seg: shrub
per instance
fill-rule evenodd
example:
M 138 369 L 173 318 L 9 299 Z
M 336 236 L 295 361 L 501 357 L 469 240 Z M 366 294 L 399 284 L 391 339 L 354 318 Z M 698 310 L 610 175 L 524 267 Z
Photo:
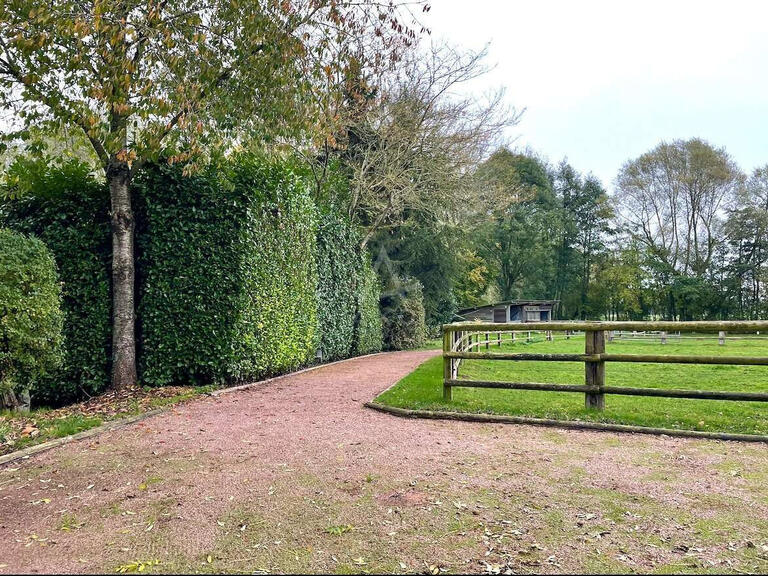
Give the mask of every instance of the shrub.
M 236 188 L 250 199 L 245 249 L 246 287 L 249 317 L 239 325 L 241 330 L 234 341 L 243 344 L 242 357 L 246 359 L 247 376 L 267 375 L 294 369 L 310 360 L 315 353 L 317 326 L 317 272 L 315 258 L 316 248 L 317 212 L 304 182 L 283 162 L 266 160 L 253 156 L 244 156 L 235 162 L 234 179 Z M 253 340 L 256 348 L 244 345 Z
M 357 294 L 357 305 L 356 326 L 354 342 L 354 351 L 358 354 L 365 354 L 381 351 L 383 343 L 382 320 L 380 308 L 380 300 L 381 290 L 378 276 L 371 266 L 370 261 L 364 256 L 360 265 L 360 276 Z
M 391 290 L 382 300 L 382 316 L 384 344 L 387 349 L 394 350 L 404 350 L 418 347 L 424 344 L 426 332 L 422 286 L 417 280 L 410 278 L 402 278 L 395 289 Z
M 12 185 L 6 186 L 5 193 L 10 199 L 5 200 L 2 209 L 2 221 L 7 227 L 40 238 L 54 254 L 62 283 L 63 339 L 63 360 L 60 368 L 38 379 L 32 395 L 36 403 L 59 405 L 101 392 L 109 384 L 111 345 L 111 303 L 109 267 L 111 248 L 107 190 L 90 175 L 88 167 L 73 161 L 53 168 L 42 162 L 18 161 L 10 169 Z
M 137 203 L 139 262 L 140 375 L 143 383 L 154 386 L 176 383 L 225 382 L 268 375 L 292 369 L 308 361 L 314 352 L 317 321 L 315 248 L 316 212 L 303 184 L 286 165 L 245 154 L 229 164 L 193 177 L 184 177 L 180 167 L 152 166 L 137 181 Z
M 3 400 L 0 405 L 16 405 L 16 395 L 32 388 L 38 379 L 58 367 L 61 361 L 62 315 L 60 306 L 61 291 L 53 255 L 40 240 L 22 235 L 7 229 L 0 229 L 0 315 L 0 329 L 2 333 L 0 340 L 0 396 Z

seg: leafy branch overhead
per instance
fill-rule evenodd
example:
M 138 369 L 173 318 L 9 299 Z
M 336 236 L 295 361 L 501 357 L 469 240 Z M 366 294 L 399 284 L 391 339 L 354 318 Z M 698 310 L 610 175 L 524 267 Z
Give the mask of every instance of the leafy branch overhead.
M 112 157 L 130 164 L 165 156 L 179 162 L 207 154 L 208 145 L 237 142 L 253 134 L 269 139 L 293 135 L 321 121 L 323 94 L 336 69 L 345 66 L 348 54 L 364 55 L 371 66 L 382 66 L 415 38 L 417 23 L 409 8 L 389 3 L 366 3 L 306 0 L 300 2 L 152 0 L 96 0 L 92 5 L 70 0 L 42 3 L 26 0 L 13 0 L 0 6 L 0 102 L 12 110 L 17 129 L 51 119 L 81 128 L 105 167 Z

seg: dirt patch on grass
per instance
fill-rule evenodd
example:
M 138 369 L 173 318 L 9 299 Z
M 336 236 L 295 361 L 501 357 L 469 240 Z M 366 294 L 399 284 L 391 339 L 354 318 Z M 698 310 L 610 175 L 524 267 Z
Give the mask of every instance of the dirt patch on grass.
M 380 503 L 384 505 L 395 506 L 423 506 L 430 500 L 430 496 L 426 493 L 409 490 L 404 492 L 400 492 L 396 491 L 391 493 L 381 495 L 377 498 Z

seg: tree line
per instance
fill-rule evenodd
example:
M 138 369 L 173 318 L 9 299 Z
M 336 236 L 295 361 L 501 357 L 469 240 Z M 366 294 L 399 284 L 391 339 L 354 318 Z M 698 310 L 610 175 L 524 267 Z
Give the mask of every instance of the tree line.
M 764 316 L 768 302 L 766 290 L 768 223 L 768 166 L 756 169 L 747 176 L 725 150 L 696 138 L 663 143 L 620 167 L 612 195 L 594 175 L 581 173 L 565 160 L 554 166 L 529 151 L 496 150 L 474 170 L 469 199 L 457 208 L 456 228 L 446 223 L 446 235 L 411 232 L 397 236 L 395 253 L 404 255 L 404 266 L 425 284 L 425 293 L 438 295 L 430 308 L 435 326 L 461 309 L 508 299 L 538 298 L 559 300 L 557 313 L 562 319 L 667 320 L 756 319 Z M 423 262 L 446 271 L 437 275 L 419 269 Z M 443 280 L 453 279 L 449 290 Z M 432 261 L 423 257 L 434 253 Z

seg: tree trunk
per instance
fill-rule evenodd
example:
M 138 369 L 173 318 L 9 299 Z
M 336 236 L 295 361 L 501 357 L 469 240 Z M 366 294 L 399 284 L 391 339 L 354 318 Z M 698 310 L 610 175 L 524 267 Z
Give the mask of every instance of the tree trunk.
M 30 412 L 30 395 L 28 389 L 23 389 L 19 391 L 18 396 L 11 387 L 10 389 L 0 390 L 0 409 L 7 409 L 12 411 L 25 412 Z
M 129 186 L 130 182 L 130 170 L 126 163 L 113 160 L 107 169 L 106 174 L 110 190 L 111 208 L 112 250 L 113 315 L 112 338 L 112 390 L 120 390 L 135 387 L 137 383 L 136 362 L 135 327 L 134 292 L 135 275 L 134 262 L 134 220 Z

